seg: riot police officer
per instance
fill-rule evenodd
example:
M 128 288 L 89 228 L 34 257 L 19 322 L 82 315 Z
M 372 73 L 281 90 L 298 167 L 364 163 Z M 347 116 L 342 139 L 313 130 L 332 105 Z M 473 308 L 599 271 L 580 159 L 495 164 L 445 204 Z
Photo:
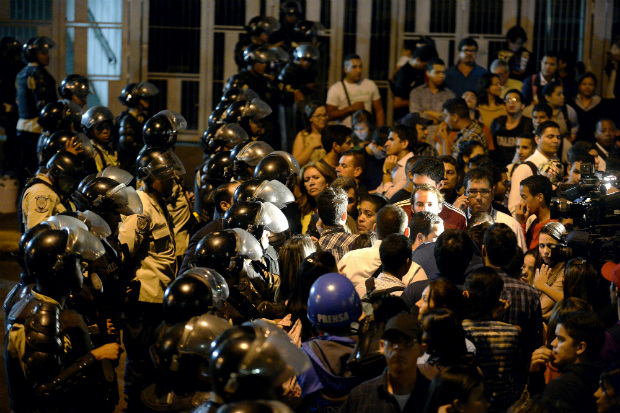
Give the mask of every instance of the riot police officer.
M 37 121 L 40 112 L 47 104 L 57 100 L 56 83 L 54 79 L 45 68 L 50 63 L 50 51 L 56 44 L 49 38 L 44 36 L 29 39 L 23 46 L 22 51 L 24 60 L 28 63 L 18 74 L 16 79 L 17 89 L 17 100 L 19 115 L 19 120 L 17 124 L 17 129 L 21 145 L 20 166 L 19 177 L 23 185 L 28 175 L 32 176 L 36 170 L 36 147 L 38 138 L 42 130 Z
M 59 151 L 47 162 L 47 172 L 39 174 L 28 181 L 22 193 L 18 214 L 22 233 L 50 217 L 65 211 L 71 211 L 75 209 L 69 197 L 84 176 L 84 166 L 82 161 L 77 155 L 64 151 Z
M 85 214 L 98 214 L 110 229 L 109 235 L 100 239 L 106 251 L 104 255 L 91 263 L 86 268 L 88 276 L 81 293 L 73 298 L 74 304 L 83 310 L 81 312 L 93 327 L 92 331 L 102 343 L 120 340 L 121 314 L 125 300 L 126 290 L 130 280 L 127 275 L 130 271 L 131 261 L 124 263 L 120 244 L 118 238 L 121 215 L 143 214 L 142 203 L 135 189 L 128 185 L 133 179 L 132 175 L 118 167 L 108 167 L 97 177 L 89 177 L 83 180 L 73 194 L 72 198 L 78 210 Z
M 196 266 L 201 267 L 209 266 L 224 277 L 228 285 L 229 295 L 224 306 L 216 310 L 217 315 L 230 321 L 234 324 L 239 324 L 248 320 L 261 317 L 254 304 L 258 304 L 261 300 L 253 289 L 249 280 L 244 272 L 244 266 L 245 260 L 260 260 L 263 254 L 261 246 L 255 238 L 248 232 L 239 228 L 217 231 L 207 235 L 199 242 L 196 248 Z
M 59 131 L 73 132 L 81 130 L 80 125 L 82 113 L 75 108 L 75 106 L 63 100 L 60 100 L 55 102 L 49 103 L 41 110 L 38 121 L 43 130 L 38 139 L 37 148 L 37 154 L 39 163 L 39 167 L 44 166 L 49 158 L 42 160 L 41 153 L 46 144 L 46 140 L 53 134 Z M 70 150 L 76 145 L 69 145 L 65 149 Z
M 124 216 L 119 235 L 119 241 L 127 259 L 133 257 L 137 261 L 130 285 L 124 314 L 123 333 L 124 341 L 127 351 L 127 362 L 125 370 L 125 392 L 128 398 L 128 410 L 133 411 L 141 408 L 140 394 L 150 383 L 151 370 L 149 361 L 148 346 L 155 341 L 154 333 L 162 318 L 162 303 L 165 289 L 176 276 L 176 246 L 172 219 L 165 204 L 164 199 L 172 194 L 176 177 L 182 175 L 185 171 L 182 163 L 174 153 L 163 148 L 145 148 L 136 159 L 136 175 L 144 184 L 137 192 L 144 208 L 142 214 Z
M 59 411 L 80 412 L 87 404 L 92 411 L 111 412 L 118 401 L 118 387 L 108 379 L 115 374 L 110 361 L 117 360 L 121 349 L 118 343 L 112 343 L 93 349 L 83 320 L 79 314 L 65 308 L 65 302 L 71 293 L 79 290 L 83 281 L 80 260 L 94 260 L 103 254 L 103 247 L 98 239 L 81 227 L 64 227 L 60 229 L 47 229 L 34 236 L 26 245 L 24 260 L 27 271 L 36 281 L 36 287 L 22 298 L 12 309 L 8 317 L 8 331 L 5 358 L 8 388 L 13 411 L 20 413 L 33 411 L 46 412 Z
M 197 216 L 193 209 L 193 199 L 194 195 L 187 187 L 182 179 L 177 175 L 174 179 L 174 184 L 172 193 L 165 197 L 165 202 L 174 225 L 174 231 L 176 244 L 177 266 L 180 266 L 184 254 L 187 249 L 189 243 L 190 233 L 198 220 Z M 145 144 L 144 149 L 152 147 L 166 148 L 173 151 L 180 132 L 186 129 L 187 123 L 185 119 L 181 114 L 168 110 L 164 110 L 151 117 L 145 124 L 143 130 L 143 136 Z
M 86 107 L 87 103 L 88 95 L 91 94 L 89 80 L 84 76 L 77 74 L 70 74 L 63 79 L 58 89 L 59 94 L 63 99 L 63 101 L 71 105 L 74 111 L 81 114 Z
M 136 157 L 138 153 L 144 145 L 142 135 L 142 131 L 144 124 L 149 117 L 153 98 L 159 94 L 159 89 L 151 82 L 145 81 L 140 83 L 130 83 L 123 89 L 118 99 L 127 109 L 121 112 L 116 120 L 116 128 L 119 139 L 118 149 L 121 166 L 125 169 L 129 171 L 133 170 Z
M 233 172 L 234 178 L 240 181 L 246 180 L 253 177 L 253 173 L 256 166 L 265 156 L 274 151 L 270 145 L 262 141 L 244 141 L 235 146 L 235 147 L 231 152 L 231 156 L 233 164 Z
M 246 26 L 246 34 L 239 40 L 235 46 L 234 53 L 235 61 L 237 64 L 239 72 L 246 66 L 243 58 L 243 50 L 248 46 L 252 44 L 259 45 L 267 45 L 268 43 L 269 37 L 272 33 L 280 28 L 280 24 L 274 17 L 256 16 L 250 20 Z
M 87 110 L 82 117 L 81 122 L 83 129 L 91 141 L 94 148 L 94 160 L 97 173 L 109 166 L 119 166 L 118 155 L 115 148 L 116 144 L 114 125 L 114 117 L 111 111 L 107 107 L 101 106 L 96 106 Z

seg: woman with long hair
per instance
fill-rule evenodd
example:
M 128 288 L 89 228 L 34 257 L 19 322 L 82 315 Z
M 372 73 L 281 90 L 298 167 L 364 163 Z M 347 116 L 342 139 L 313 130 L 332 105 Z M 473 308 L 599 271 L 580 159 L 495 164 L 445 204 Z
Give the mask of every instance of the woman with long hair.
M 278 253 L 278 258 L 280 273 L 280 285 L 276 293 L 276 302 L 285 301 L 291 298 L 292 288 L 298 275 L 298 271 L 305 258 L 316 251 L 316 247 L 309 236 L 298 234 L 294 235 L 283 244 Z
M 498 75 L 491 73 L 485 73 L 479 80 L 477 93 L 479 98 L 478 107 L 481 121 L 486 127 L 490 128 L 493 120 L 498 117 L 507 115 L 504 103 L 500 96 L 501 96 L 501 83 Z
M 336 176 L 330 168 L 321 162 L 314 162 L 305 165 L 301 170 L 299 186 L 301 195 L 298 201 L 300 207 L 302 218 L 302 233 L 307 233 L 309 229 L 312 215 L 317 212 L 317 201 L 318 195 L 336 179 Z
M 576 112 L 579 124 L 579 129 L 577 133 L 577 140 L 583 140 L 593 142 L 596 123 L 598 120 L 605 116 L 605 109 L 602 104 L 602 98 L 594 93 L 597 85 L 597 77 L 591 72 L 586 72 L 580 76 L 577 82 L 577 88 L 578 92 L 574 99 L 568 103 Z
M 474 366 L 451 366 L 439 373 L 432 382 L 430 386 L 424 411 L 426 413 L 473 412 L 484 413 L 488 411 L 489 404 L 484 395 L 484 386 L 482 374 Z
M 304 111 L 308 126 L 296 135 L 293 146 L 292 154 L 302 167 L 310 162 L 315 162 L 321 159 L 325 156 L 326 152 L 323 148 L 321 138 L 321 133 L 327 123 L 327 114 L 325 105 L 315 101 L 307 104 Z

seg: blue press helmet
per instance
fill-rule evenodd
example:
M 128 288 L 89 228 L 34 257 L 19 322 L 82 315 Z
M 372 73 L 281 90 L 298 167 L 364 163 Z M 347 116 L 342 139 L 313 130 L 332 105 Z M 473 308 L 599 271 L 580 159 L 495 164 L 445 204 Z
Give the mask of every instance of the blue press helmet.
M 314 283 L 311 288 L 308 300 L 308 318 L 310 322 L 319 327 L 340 327 L 345 326 L 357 321 L 362 312 L 361 300 L 352 283 L 347 277 L 339 273 L 327 273 L 318 278 Z

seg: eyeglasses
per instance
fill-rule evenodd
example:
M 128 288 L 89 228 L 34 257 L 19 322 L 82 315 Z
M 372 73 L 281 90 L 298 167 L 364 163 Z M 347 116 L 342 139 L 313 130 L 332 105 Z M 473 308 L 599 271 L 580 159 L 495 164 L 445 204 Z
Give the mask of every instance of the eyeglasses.
M 468 197 L 477 197 L 479 193 L 482 197 L 490 195 L 491 191 L 490 189 L 481 189 L 479 190 L 473 189 L 471 190 L 466 190 L 465 193 Z
M 476 53 L 477 51 L 477 49 L 475 48 L 465 48 L 461 49 L 461 52 L 468 53 Z
M 520 99 L 516 98 L 506 98 L 503 100 L 507 103 L 513 103 L 520 102 Z
M 313 115 L 312 116 L 312 117 L 321 118 L 326 118 L 329 116 L 326 114 L 315 114 Z

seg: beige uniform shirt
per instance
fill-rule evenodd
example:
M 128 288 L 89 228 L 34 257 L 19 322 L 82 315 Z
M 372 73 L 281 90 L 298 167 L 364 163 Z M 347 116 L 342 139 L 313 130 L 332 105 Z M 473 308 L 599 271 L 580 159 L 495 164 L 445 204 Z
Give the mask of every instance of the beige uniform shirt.
M 22 213 L 22 219 L 26 230 L 30 229 L 50 217 L 66 211 L 67 210 L 61 201 L 57 193 L 42 183 L 37 183 L 28 188 L 25 192 L 21 201 Z M 44 174 L 37 174 L 36 177 L 52 185 L 50 179 Z
M 178 183 L 175 183 L 172 195 L 171 197 L 165 199 L 166 206 L 173 222 L 175 235 L 176 247 L 177 248 L 176 253 L 177 256 L 184 256 L 189 244 L 190 236 L 189 231 L 190 229 L 188 224 L 191 218 L 192 210 L 188 199 L 188 195 Z
M 141 282 L 139 301 L 151 303 L 161 303 L 167 286 L 176 277 L 176 248 L 173 228 L 167 219 L 167 213 L 165 213 L 154 195 L 150 194 L 145 185 L 137 191 L 143 205 L 143 214 L 124 216 L 120 227 L 119 238 L 120 243 L 126 245 L 130 254 L 140 260 L 134 279 Z

